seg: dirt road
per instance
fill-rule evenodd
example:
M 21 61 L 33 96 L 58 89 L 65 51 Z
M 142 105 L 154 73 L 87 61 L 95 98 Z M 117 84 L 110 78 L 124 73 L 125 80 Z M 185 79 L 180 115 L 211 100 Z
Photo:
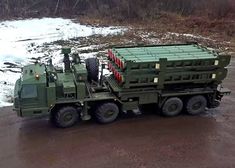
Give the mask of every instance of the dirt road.
M 216 109 L 208 111 L 200 116 L 191 116 L 183 115 L 173 118 L 165 118 L 154 114 L 150 114 L 137 117 L 125 117 L 112 124 L 106 125 L 99 125 L 92 121 L 81 123 L 72 128 L 66 129 L 57 129 L 50 125 L 46 119 L 35 119 L 30 118 L 24 119 L 18 118 L 14 112 L 12 112 L 11 107 L 5 108 L 1 108 L 0 117 L 0 168 L 102 168 L 123 167 L 137 168 L 174 168 L 178 167 L 203 168 L 235 168 L 235 162 L 235 92 L 228 97 L 224 98 L 220 107 Z M 229 76 L 225 81 L 225 86 L 235 91 L 235 59 L 232 64 L 229 68 L 230 71 Z

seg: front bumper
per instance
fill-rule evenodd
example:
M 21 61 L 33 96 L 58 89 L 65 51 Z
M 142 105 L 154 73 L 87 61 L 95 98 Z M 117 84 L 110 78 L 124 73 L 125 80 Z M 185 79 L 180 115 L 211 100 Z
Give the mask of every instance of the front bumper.
M 28 108 L 24 109 L 20 108 L 13 108 L 13 111 L 17 111 L 16 112 L 19 117 L 26 117 L 41 116 L 45 116 L 49 115 L 49 108 L 47 107 L 43 107 L 45 108 Z

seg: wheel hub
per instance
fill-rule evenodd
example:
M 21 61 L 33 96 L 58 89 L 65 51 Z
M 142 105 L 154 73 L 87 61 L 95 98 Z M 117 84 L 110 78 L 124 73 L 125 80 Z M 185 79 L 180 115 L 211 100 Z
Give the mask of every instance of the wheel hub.
M 68 115 L 67 113 L 64 117 L 64 121 L 67 122 L 72 120 L 73 116 L 70 112 Z
M 177 110 L 178 106 L 177 104 L 171 104 L 173 105 L 169 106 L 169 111 L 171 112 L 175 112 L 173 111 Z
M 104 115 L 104 117 L 108 118 L 112 116 L 114 113 L 113 111 L 107 111 Z
M 197 103 L 193 104 L 192 108 L 194 109 L 192 110 L 196 110 L 200 109 L 201 105 L 202 107 L 202 103 L 200 102 L 195 102 Z

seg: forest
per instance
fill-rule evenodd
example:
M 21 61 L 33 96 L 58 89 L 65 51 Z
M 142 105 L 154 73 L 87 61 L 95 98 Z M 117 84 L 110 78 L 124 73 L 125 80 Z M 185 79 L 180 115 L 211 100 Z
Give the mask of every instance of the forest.
M 63 17 L 85 16 L 94 17 L 104 17 L 114 19 L 121 21 L 133 19 L 143 20 L 150 19 L 155 19 L 159 17 L 163 13 L 171 13 L 186 16 L 192 15 L 197 16 L 205 16 L 209 18 L 222 19 L 220 18 L 230 17 L 234 16 L 235 8 L 235 0 L 0 0 L 0 18 L 3 19 L 15 18 L 24 17 L 43 17 L 47 16 L 54 17 L 62 16 Z

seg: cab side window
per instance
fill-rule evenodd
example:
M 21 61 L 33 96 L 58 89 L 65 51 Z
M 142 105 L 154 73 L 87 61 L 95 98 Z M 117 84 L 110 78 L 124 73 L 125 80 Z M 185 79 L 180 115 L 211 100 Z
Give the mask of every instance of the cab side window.
M 22 88 L 21 93 L 21 97 L 24 98 L 33 98 L 37 97 L 37 89 L 36 85 L 24 85 Z

